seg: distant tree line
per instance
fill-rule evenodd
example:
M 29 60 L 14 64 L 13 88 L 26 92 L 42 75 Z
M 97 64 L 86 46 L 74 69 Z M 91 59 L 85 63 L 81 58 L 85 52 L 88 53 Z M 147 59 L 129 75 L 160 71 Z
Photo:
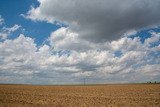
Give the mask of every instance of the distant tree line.
M 154 81 L 155 82 L 151 81 L 146 82 L 149 84 L 160 84 L 160 82 Z

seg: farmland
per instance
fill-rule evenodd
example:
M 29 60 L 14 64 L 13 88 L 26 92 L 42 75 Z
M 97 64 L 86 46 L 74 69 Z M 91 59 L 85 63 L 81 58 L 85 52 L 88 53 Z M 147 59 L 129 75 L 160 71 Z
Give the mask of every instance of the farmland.
M 84 86 L 80 85 L 74 86 L 70 85 L 66 86 L 56 86 L 28 85 L 9 85 L 5 84 L 5 85 L 1 84 L 0 87 L 0 107 L 42 107 L 94 107 L 160 107 L 160 84 L 124 84 L 96 85 L 89 85 Z

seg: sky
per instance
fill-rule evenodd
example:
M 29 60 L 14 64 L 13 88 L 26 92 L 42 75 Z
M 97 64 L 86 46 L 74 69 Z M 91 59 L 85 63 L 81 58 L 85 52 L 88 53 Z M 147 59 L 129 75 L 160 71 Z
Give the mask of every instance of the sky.
M 99 1 L 95 0 L 32 0 L 0 0 L 0 83 L 15 84 L 83 84 L 84 77 L 87 84 L 118 83 L 138 83 L 152 81 L 160 81 L 160 16 L 159 12 L 160 8 L 160 1 L 158 0 L 135 0 L 129 1 L 131 0 L 103 0 Z

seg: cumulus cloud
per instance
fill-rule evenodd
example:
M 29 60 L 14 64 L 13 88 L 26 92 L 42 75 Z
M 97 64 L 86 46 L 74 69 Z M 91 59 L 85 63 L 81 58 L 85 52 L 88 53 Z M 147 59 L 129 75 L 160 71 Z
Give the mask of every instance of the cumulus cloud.
M 88 47 L 88 41 L 81 39 L 79 40 L 77 37 L 77 33 L 71 31 L 66 28 L 60 28 L 60 29 L 52 33 L 49 38 L 50 43 L 49 45 L 45 44 L 39 47 L 32 38 L 21 35 L 16 38 L 12 40 L 7 39 L 1 42 L 0 43 L 0 72 L 1 82 L 6 82 L 13 83 L 11 82 L 22 83 L 47 83 L 51 84 L 62 83 L 82 83 L 81 78 L 87 78 L 89 83 L 94 83 L 98 82 L 102 83 L 107 82 L 137 82 L 141 81 L 155 80 L 160 77 L 159 65 L 160 67 L 160 58 L 158 52 L 160 52 L 160 45 L 151 46 L 147 44 L 155 43 L 155 42 L 160 41 L 160 34 L 152 32 L 152 36 L 150 38 L 146 39 L 144 43 L 141 42 L 139 36 L 132 39 L 127 37 L 123 37 L 117 40 L 109 42 L 101 43 L 94 43 L 94 46 Z M 117 57 L 114 53 L 121 50 L 121 55 Z M 75 45 L 75 42 L 79 41 L 83 45 Z M 84 46 L 84 49 L 79 48 L 79 46 Z
M 72 32 L 69 28 L 65 28 L 63 27 L 51 33 L 51 35 L 49 39 L 51 46 L 53 46 L 55 49 L 60 50 L 72 50 L 81 51 L 85 51 L 89 49 L 92 49 L 96 47 L 95 44 L 85 40 L 83 40 L 79 38 L 79 34 L 75 32 Z
M 0 39 L 5 39 L 12 33 L 18 30 L 21 26 L 16 24 L 15 25 L 9 28 L 7 27 L 3 27 L 0 31 Z
M 122 0 L 124 1 L 115 0 L 109 1 L 111 0 L 103 0 L 99 1 L 95 0 L 75 0 L 77 1 L 69 0 L 39 0 L 37 1 L 41 4 L 37 7 L 32 7 L 24 17 L 37 21 L 37 20 L 42 21 L 46 21 L 50 23 L 63 23 L 67 24 L 72 31 L 77 33 L 79 34 L 81 38 L 96 42 L 102 42 L 116 40 L 121 37 L 124 33 L 152 26 L 159 26 L 160 22 L 160 14 L 158 14 L 160 9 L 160 1 L 158 0 L 154 0 L 154 2 L 151 0 Z
M 17 83 L 35 83 L 48 84 L 65 83 L 81 83 L 82 78 L 87 78 L 89 83 L 121 82 L 143 82 L 151 80 L 160 80 L 160 41 L 160 33 L 151 32 L 151 37 L 146 38 L 142 43 L 140 36 L 138 36 L 131 38 L 130 35 L 135 35 L 138 29 L 140 29 L 152 26 L 158 26 L 160 21 L 160 15 L 156 13 L 160 10 L 160 1 L 158 0 L 153 1 L 149 0 L 131 0 L 133 1 L 125 0 L 121 1 L 117 0 L 103 0 L 99 1 L 95 0 L 90 1 L 88 0 L 78 0 L 74 1 L 70 0 L 64 1 L 66 0 L 37 0 L 41 4 L 37 7 L 32 7 L 26 15 L 22 15 L 23 17 L 31 19 L 35 21 L 45 21 L 54 24 L 65 24 L 69 27 L 62 27 L 57 30 L 52 32 L 48 39 L 47 43 L 44 42 L 41 46 L 37 46 L 33 38 L 20 34 L 16 39 L 8 39 L 7 37 L 13 32 L 17 30 L 22 26 L 18 25 L 14 25 L 12 28 L 2 27 L 0 34 L 0 38 L 3 39 L 0 43 L 0 82 Z

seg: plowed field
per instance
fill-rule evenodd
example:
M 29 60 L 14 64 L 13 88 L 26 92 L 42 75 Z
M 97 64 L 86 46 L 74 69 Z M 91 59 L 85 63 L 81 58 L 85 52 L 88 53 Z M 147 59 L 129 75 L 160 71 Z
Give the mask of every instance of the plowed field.
M 160 107 L 160 84 L 126 84 L 122 85 L 99 85 L 77 86 L 50 86 L 28 85 L 0 85 L 0 107 L 42 107 L 40 106 L 47 107 Z

